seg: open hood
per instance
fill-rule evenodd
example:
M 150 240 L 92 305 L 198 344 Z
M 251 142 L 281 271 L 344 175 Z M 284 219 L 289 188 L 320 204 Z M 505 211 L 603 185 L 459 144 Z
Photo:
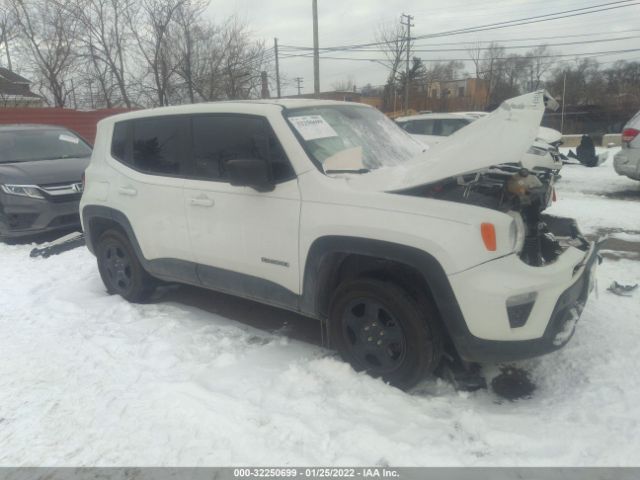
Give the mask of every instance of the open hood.
M 422 155 L 413 161 L 395 167 L 381 168 L 363 175 L 351 176 L 348 181 L 353 187 L 373 190 L 398 191 L 477 171 L 483 170 L 495 165 L 520 162 L 523 155 L 531 146 L 538 135 L 541 121 L 545 108 L 545 102 L 549 101 L 552 109 L 555 103 L 544 90 L 506 100 L 494 112 L 472 123 L 429 149 Z

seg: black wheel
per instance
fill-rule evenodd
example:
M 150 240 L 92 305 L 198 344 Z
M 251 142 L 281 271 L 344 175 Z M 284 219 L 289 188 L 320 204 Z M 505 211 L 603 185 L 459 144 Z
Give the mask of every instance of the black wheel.
M 118 230 L 108 230 L 99 237 L 96 251 L 99 270 L 102 279 L 107 289 L 110 294 L 118 294 L 130 302 L 142 302 L 148 299 L 155 287 L 155 280 L 144 269 L 140 263 L 127 237 Z
M 440 360 L 442 348 L 441 334 L 431 308 L 425 301 L 418 302 L 403 289 L 392 283 L 365 278 L 345 282 L 339 286 L 332 299 L 329 315 L 331 340 L 343 358 L 359 371 L 365 371 L 375 377 L 380 377 L 399 388 L 407 389 L 413 386 L 427 374 L 436 368 Z

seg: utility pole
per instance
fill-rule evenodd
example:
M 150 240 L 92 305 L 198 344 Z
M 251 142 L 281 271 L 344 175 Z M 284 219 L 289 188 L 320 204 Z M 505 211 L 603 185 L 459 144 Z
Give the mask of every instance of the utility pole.
M 281 87 L 280 83 L 279 64 L 278 43 L 278 39 L 274 38 L 275 61 L 276 77 L 277 94 L 277 98 L 281 98 Z
M 298 96 L 302 95 L 301 94 L 301 91 L 303 79 L 302 77 L 297 77 L 293 80 L 295 80 L 297 84 Z
M 318 27 L 318 19 L 317 0 L 312 0 L 313 18 L 313 31 L 314 53 L 314 92 L 317 96 L 320 92 L 320 87 L 319 64 L 319 50 Z
M 411 27 L 413 26 L 412 21 L 415 17 L 403 13 L 401 16 L 401 24 L 407 26 L 406 47 L 407 51 L 406 62 L 405 85 L 405 91 L 404 108 L 406 114 L 409 108 L 409 97 L 410 87 L 409 83 L 410 65 L 411 35 Z
M 566 70 L 564 71 L 563 80 L 563 86 L 562 101 L 561 122 L 561 127 L 560 131 L 563 135 L 564 131 L 564 123 L 565 107 L 566 85 Z

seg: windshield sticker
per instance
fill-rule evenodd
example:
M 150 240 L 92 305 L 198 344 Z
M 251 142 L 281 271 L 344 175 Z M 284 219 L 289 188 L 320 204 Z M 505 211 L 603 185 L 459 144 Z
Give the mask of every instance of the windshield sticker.
M 59 136 L 59 140 L 75 144 L 77 144 L 79 143 L 79 139 L 76 137 L 71 136 L 66 134 L 60 134 Z
M 303 139 L 307 141 L 338 136 L 334 129 L 326 122 L 322 116 L 318 115 L 305 116 L 289 117 L 289 120 L 303 138 Z

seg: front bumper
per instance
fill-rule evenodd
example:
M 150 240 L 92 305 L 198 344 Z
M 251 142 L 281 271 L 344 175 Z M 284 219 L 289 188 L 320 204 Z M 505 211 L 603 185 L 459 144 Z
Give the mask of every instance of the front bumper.
M 552 264 L 542 267 L 532 267 L 525 264 L 514 254 L 449 277 L 465 323 L 464 328 L 456 328 L 452 339 L 460 356 L 467 361 L 484 362 L 499 362 L 519 360 L 545 354 L 561 348 L 570 340 L 594 283 L 595 270 L 599 260 L 598 245 L 592 242 L 587 252 L 571 246 Z M 507 305 L 507 299 L 524 294 L 535 294 L 535 300 L 524 324 L 516 326 L 510 321 Z
M 80 224 L 79 213 L 79 198 L 68 201 L 52 201 L 45 199 L 34 199 L 12 195 L 0 194 L 0 238 L 18 238 L 56 230 L 78 228 Z

